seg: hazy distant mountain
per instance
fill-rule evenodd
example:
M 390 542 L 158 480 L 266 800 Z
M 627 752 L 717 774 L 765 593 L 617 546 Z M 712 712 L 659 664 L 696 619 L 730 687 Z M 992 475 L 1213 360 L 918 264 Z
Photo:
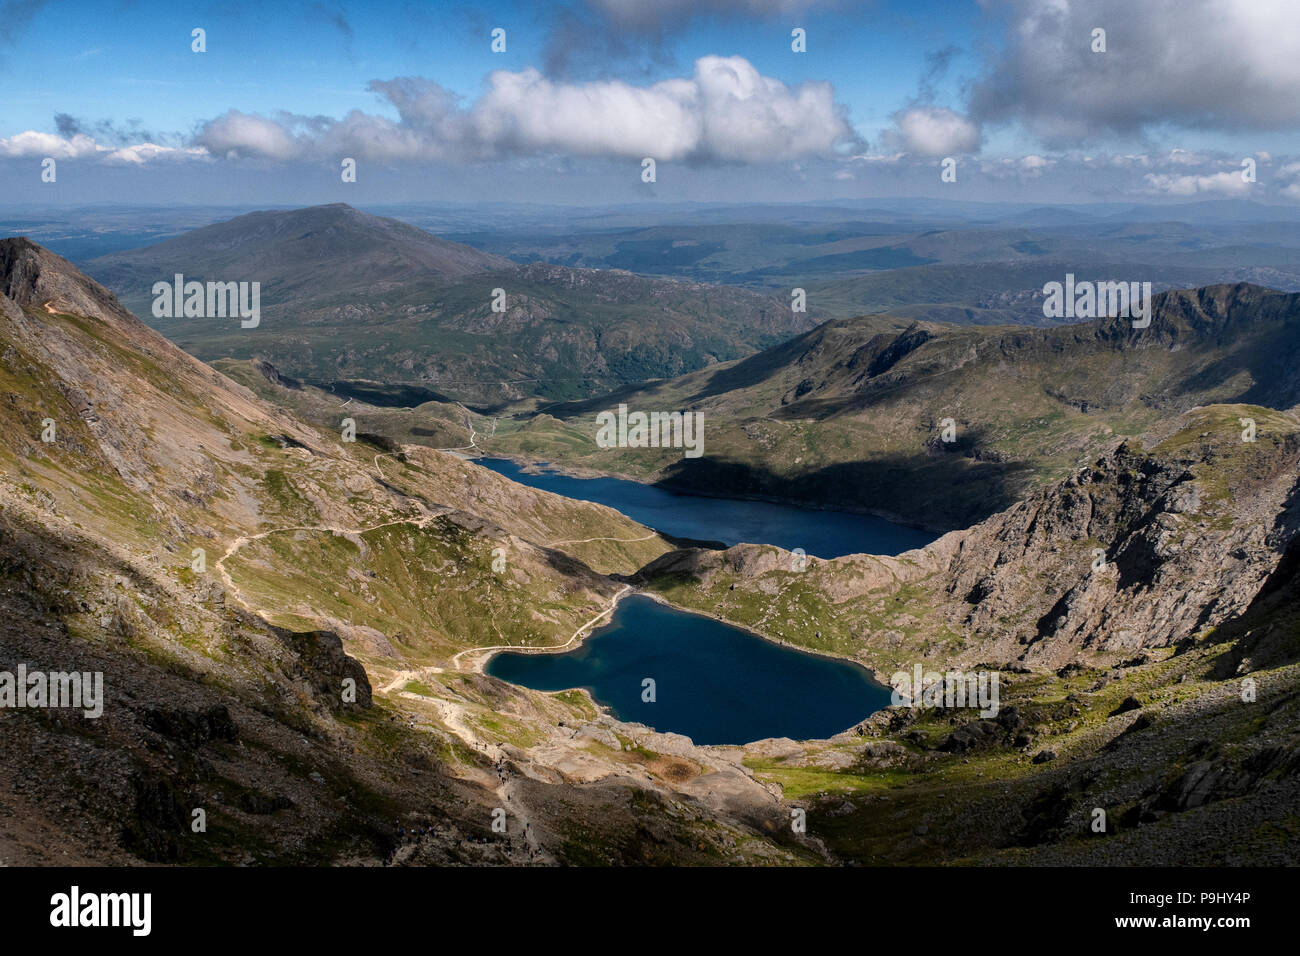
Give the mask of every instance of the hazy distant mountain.
M 1015 209 L 988 204 L 980 217 L 966 207 L 937 220 L 929 206 L 919 202 L 907 213 L 875 209 L 816 209 L 806 206 L 778 207 L 784 219 L 754 206 L 727 211 L 737 218 L 716 223 L 701 210 L 672 222 L 628 227 L 623 218 L 608 216 L 556 226 L 498 225 L 454 230 L 453 237 L 522 262 L 538 259 L 572 267 L 611 268 L 786 292 L 794 286 L 808 289 L 810 307 L 828 317 L 844 317 L 902 305 L 913 318 L 964 323 L 1051 325 L 1034 306 L 1046 272 L 1058 280 L 1067 272 L 1100 280 L 1125 276 L 1152 282 L 1157 290 L 1246 281 L 1292 291 L 1300 290 L 1300 221 L 1291 210 L 1247 204 L 1208 203 L 1153 207 L 1080 206 Z M 974 265 L 998 270 L 982 278 Z
M 541 264 L 518 266 L 502 258 L 443 240 L 398 222 L 364 214 L 343 204 L 290 211 L 248 214 L 154 246 L 93 260 L 85 266 L 141 317 L 201 359 L 267 359 L 285 374 L 318 382 L 363 379 L 388 384 L 423 385 L 464 401 L 489 402 L 532 395 L 554 398 L 575 397 L 653 378 L 668 377 L 749 354 L 815 325 L 806 313 L 792 313 L 790 296 L 641 276 L 614 270 L 581 270 Z M 233 320 L 154 317 L 152 285 L 180 273 L 189 279 L 260 282 L 263 314 L 259 328 L 244 330 Z
M 369 215 L 342 203 L 300 209 L 254 212 L 196 230 L 151 246 L 93 259 L 86 269 L 111 289 L 119 290 L 125 303 L 133 307 L 153 298 L 148 291 L 153 282 L 178 271 L 196 279 L 258 279 L 268 300 L 320 293 L 322 284 L 332 289 L 351 283 L 373 292 L 413 280 L 433 277 L 450 278 L 507 267 L 509 261 L 435 236 L 397 220 Z M 147 319 L 149 310 L 132 308 Z

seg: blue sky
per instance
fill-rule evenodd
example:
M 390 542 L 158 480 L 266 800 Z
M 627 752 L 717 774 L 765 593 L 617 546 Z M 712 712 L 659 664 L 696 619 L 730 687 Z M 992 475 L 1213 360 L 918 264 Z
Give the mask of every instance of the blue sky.
M 249 111 L 337 115 L 351 108 L 374 108 L 378 101 L 365 87 L 371 79 L 410 75 L 427 77 L 466 97 L 474 96 L 488 71 L 544 65 L 551 39 L 550 24 L 535 2 L 434 3 L 374 2 L 363 6 L 335 3 L 234 4 L 112 3 L 47 3 L 16 41 L 0 49 L 6 92 L 5 129 L 53 129 L 55 112 L 79 112 L 89 117 L 138 118 L 149 131 L 181 132 L 234 106 Z M 881 1 L 780 19 L 706 17 L 666 44 L 662 52 L 603 65 L 607 73 L 652 82 L 678 74 L 698 57 L 713 54 L 744 56 L 764 73 L 792 85 L 809 80 L 832 80 L 854 123 L 865 129 L 887 126 L 889 114 L 915 94 L 930 52 L 964 43 L 941 90 L 952 97 L 951 77 L 970 64 L 970 44 L 981 22 L 976 3 Z M 794 25 L 810 31 L 809 55 L 792 54 L 789 32 Z M 200 57 L 190 51 L 190 30 L 198 25 L 207 30 L 208 52 Z M 507 30 L 507 52 L 491 53 L 489 31 L 497 25 Z M 578 63 L 578 75 L 592 77 L 601 71 L 590 63 Z
M 1181 199 L 1248 195 L 1270 203 L 1300 200 L 1300 123 L 1300 4 L 1270 0 L 906 0 L 607 0 L 231 4 L 87 3 L 74 0 L 0 0 L 0 78 L 6 95 L 0 118 L 0 184 L 30 192 L 31 164 L 49 155 L 64 165 L 57 194 L 70 201 L 157 196 L 177 200 L 334 197 L 324 183 L 344 155 L 359 154 L 358 192 L 368 199 L 538 197 L 559 202 L 614 201 L 656 195 L 784 200 L 897 194 L 901 191 L 995 199 L 1032 194 L 1046 201 L 1133 196 Z M 643 152 L 672 169 L 650 192 L 626 181 Z M 1245 156 L 1258 159 L 1260 188 L 1249 192 L 1231 175 Z M 1087 48 L 1095 25 L 1106 25 L 1110 49 L 1101 55 Z M 959 163 L 958 184 L 941 184 L 938 163 L 947 156 Z M 807 53 L 791 52 L 791 28 L 807 30 Z M 490 51 L 492 28 L 507 30 L 507 52 Z M 206 29 L 207 53 L 189 49 L 193 27 Z M 747 115 L 727 105 L 757 86 Z

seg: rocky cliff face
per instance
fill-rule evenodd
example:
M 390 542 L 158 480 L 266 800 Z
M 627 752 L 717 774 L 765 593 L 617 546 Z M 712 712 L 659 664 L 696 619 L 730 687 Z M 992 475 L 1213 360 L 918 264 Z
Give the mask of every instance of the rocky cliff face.
M 969 633 L 974 654 L 993 660 L 1017 660 L 1036 667 L 1058 667 L 1082 652 L 1132 653 L 1195 639 L 1248 607 L 1300 530 L 1295 501 L 1300 485 L 1300 435 L 1294 418 L 1258 409 L 1217 407 L 1190 415 L 1175 435 L 1146 452 L 1137 442 L 1121 444 L 1113 454 L 957 538 L 951 559 L 938 576 L 947 580 L 948 621 Z M 1265 429 L 1252 444 L 1240 441 L 1238 418 L 1254 417 Z

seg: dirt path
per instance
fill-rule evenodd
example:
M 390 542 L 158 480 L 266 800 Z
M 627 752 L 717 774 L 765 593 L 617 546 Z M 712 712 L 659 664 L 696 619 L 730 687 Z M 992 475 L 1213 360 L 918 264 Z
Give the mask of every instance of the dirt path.
M 454 447 L 433 449 L 439 451 L 460 451 L 473 450 L 482 454 L 483 450 L 476 443 L 476 439 L 477 433 L 473 425 L 470 410 L 460 403 L 456 402 L 465 414 L 465 427 L 467 427 L 470 433 L 470 440 L 468 445 Z
M 596 537 L 584 539 L 574 539 L 550 542 L 546 547 L 554 547 L 559 545 L 570 544 L 588 543 L 598 541 L 607 541 L 625 543 L 647 540 L 658 536 L 657 532 L 652 531 L 646 535 L 640 537 L 632 538 Z
M 583 633 L 615 610 L 618 602 L 628 591 L 632 590 L 632 585 L 626 585 L 612 597 L 610 605 L 577 629 L 564 645 L 534 648 L 517 645 L 502 645 L 468 648 L 453 655 L 450 661 L 453 668 L 460 670 L 467 669 L 460 659 L 464 654 L 475 654 L 488 655 L 492 652 L 503 650 L 555 653 L 563 651 L 578 641 Z M 483 665 L 483 660 L 473 660 L 467 668 L 478 672 Z

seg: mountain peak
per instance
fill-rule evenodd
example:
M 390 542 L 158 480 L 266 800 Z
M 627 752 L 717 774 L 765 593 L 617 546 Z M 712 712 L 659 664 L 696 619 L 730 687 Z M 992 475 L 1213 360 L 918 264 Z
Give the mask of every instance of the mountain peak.
M 101 257 L 87 263 L 87 269 L 124 294 L 132 305 L 158 279 L 168 279 L 176 272 L 197 278 L 257 281 L 285 296 L 294 287 L 310 290 L 335 289 L 341 294 L 364 288 L 386 287 L 420 279 L 446 279 L 510 268 L 510 260 L 441 238 L 398 220 L 369 214 L 343 202 L 302 208 L 255 211 L 193 231 L 155 245 Z M 134 299 L 126 287 L 140 290 Z
M 28 238 L 22 236 L 0 239 L 0 294 L 24 308 L 52 304 L 64 311 L 84 315 L 95 315 L 106 312 L 115 314 L 119 318 L 127 315 L 114 295 L 63 258 Z

